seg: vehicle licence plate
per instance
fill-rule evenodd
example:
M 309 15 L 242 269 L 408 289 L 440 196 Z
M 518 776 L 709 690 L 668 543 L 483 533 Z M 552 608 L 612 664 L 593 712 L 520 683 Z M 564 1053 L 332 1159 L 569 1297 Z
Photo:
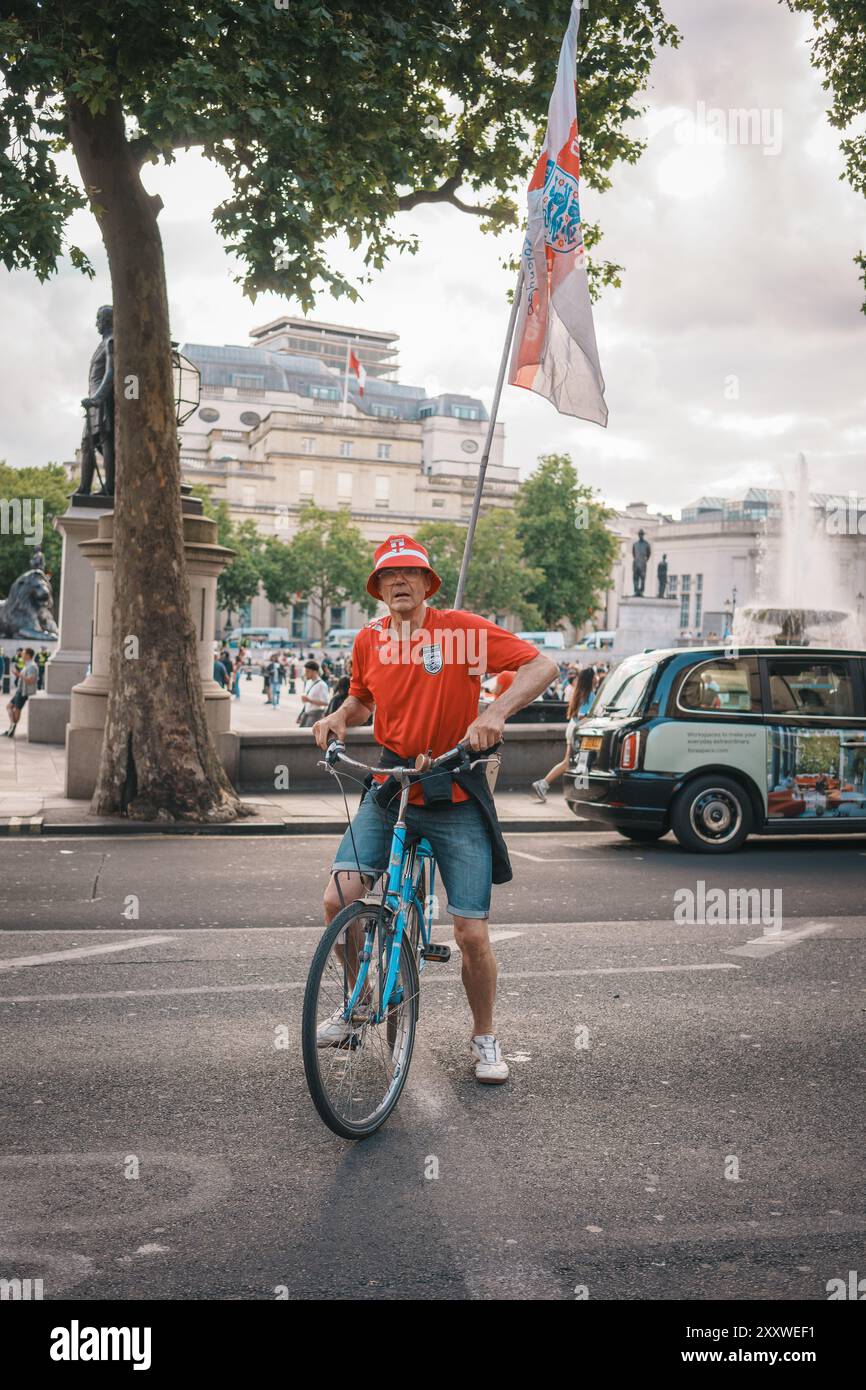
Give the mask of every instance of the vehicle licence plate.
M 599 736 L 583 736 L 580 740 L 580 749 L 581 753 L 588 751 L 596 751 L 600 749 L 602 745 L 602 738 Z

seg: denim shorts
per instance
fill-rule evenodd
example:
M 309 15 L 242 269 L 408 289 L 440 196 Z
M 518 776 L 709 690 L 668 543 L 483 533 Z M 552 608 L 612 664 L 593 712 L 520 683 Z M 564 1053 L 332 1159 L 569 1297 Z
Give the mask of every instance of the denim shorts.
M 406 822 L 410 836 L 426 839 L 430 844 L 447 896 L 447 912 L 475 920 L 489 917 L 492 877 L 492 849 L 485 817 L 474 799 L 435 807 L 407 805 Z M 376 878 L 387 869 L 392 835 L 397 813 L 396 803 L 386 811 L 379 808 L 367 793 L 337 851 L 333 871 L 359 870 Z

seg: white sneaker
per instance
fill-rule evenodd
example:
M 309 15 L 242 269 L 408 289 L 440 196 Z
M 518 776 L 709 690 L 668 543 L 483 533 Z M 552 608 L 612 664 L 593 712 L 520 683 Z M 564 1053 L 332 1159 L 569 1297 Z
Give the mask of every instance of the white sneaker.
M 345 1041 L 350 1035 L 353 1030 L 351 1024 L 342 1017 L 342 1010 L 338 1009 L 330 1018 L 317 1027 L 317 1048 L 321 1048 L 337 1046 Z
M 543 779 L 532 783 L 532 790 L 541 802 L 546 802 L 549 789 L 547 782 Z
M 476 1035 L 470 1041 L 470 1054 L 475 1060 L 475 1077 L 479 1082 L 489 1084 L 501 1084 L 508 1080 L 509 1074 L 509 1067 L 502 1057 L 500 1045 L 494 1035 Z

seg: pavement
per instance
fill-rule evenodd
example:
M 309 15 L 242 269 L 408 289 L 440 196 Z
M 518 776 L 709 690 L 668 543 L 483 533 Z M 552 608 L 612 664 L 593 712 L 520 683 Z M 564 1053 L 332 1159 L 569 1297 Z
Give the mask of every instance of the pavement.
M 467 1057 L 469 1018 L 460 981 L 460 957 L 424 969 L 418 1039 L 406 1090 L 383 1130 L 363 1144 L 340 1141 L 319 1122 L 306 1090 L 299 1044 L 300 1009 L 309 961 L 321 932 L 320 895 L 336 840 L 324 834 L 215 842 L 158 836 L 23 839 L 4 845 L 0 905 L 0 1043 L 4 1059 L 0 1275 L 44 1280 L 44 1298 L 413 1300 L 826 1300 L 828 1283 L 863 1268 L 866 1208 L 862 1179 L 866 1013 L 864 841 L 760 840 L 725 858 L 684 855 L 670 838 L 650 846 L 575 832 L 508 836 L 516 875 L 494 891 L 492 934 L 499 967 L 496 1026 L 513 1074 L 506 1087 L 478 1087 Z M 682 922 L 679 900 L 710 889 L 765 889 L 782 920 L 745 919 L 730 904 L 719 922 Z M 452 931 L 443 917 L 435 938 L 447 943 Z
M 65 797 L 65 749 L 59 746 L 27 742 L 27 706 L 14 739 L 0 738 L 0 836 L 43 835 L 87 836 L 96 833 L 122 836 L 149 833 L 166 834 L 166 826 L 138 824 L 116 817 L 92 816 L 89 801 Z M 347 821 L 344 799 L 334 782 L 333 790 L 320 793 L 284 792 L 241 794 L 252 813 L 238 822 L 204 827 L 195 823 L 176 823 L 167 833 L 185 835 L 230 837 L 269 834 L 342 833 Z M 576 820 L 556 787 L 546 803 L 539 803 L 530 792 L 499 792 L 496 798 L 500 821 L 507 830 L 519 831 L 569 830 L 579 825 L 592 832 L 595 824 Z M 285 696 L 277 709 L 264 704 L 259 676 L 241 683 L 242 698 L 232 705 L 232 728 L 242 733 L 295 729 L 301 700 L 296 696 Z M 349 807 L 354 810 L 358 798 L 349 795 Z

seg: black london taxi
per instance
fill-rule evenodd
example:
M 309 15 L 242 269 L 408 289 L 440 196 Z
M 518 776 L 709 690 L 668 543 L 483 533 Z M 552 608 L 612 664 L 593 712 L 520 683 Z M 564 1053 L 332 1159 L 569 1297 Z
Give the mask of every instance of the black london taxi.
M 737 646 L 731 641 L 725 646 L 653 651 L 625 659 L 606 676 L 589 713 L 577 724 L 564 787 L 565 798 L 577 816 L 601 820 L 632 841 L 652 842 L 672 831 L 684 850 L 720 854 L 738 849 L 749 835 L 866 833 L 866 651 L 784 646 Z

